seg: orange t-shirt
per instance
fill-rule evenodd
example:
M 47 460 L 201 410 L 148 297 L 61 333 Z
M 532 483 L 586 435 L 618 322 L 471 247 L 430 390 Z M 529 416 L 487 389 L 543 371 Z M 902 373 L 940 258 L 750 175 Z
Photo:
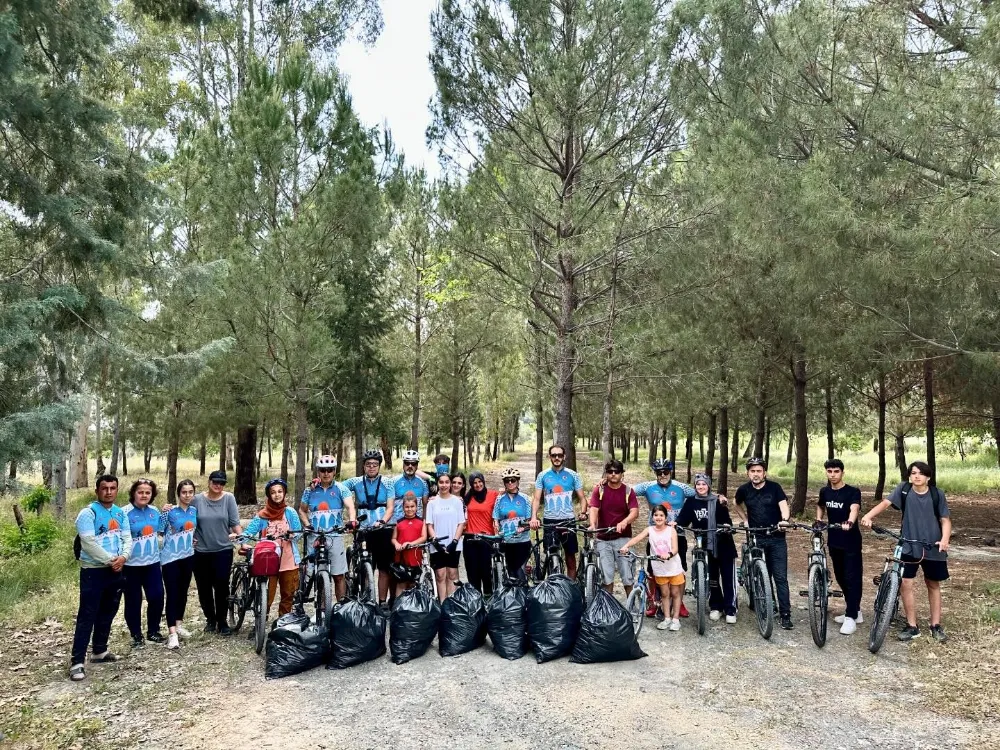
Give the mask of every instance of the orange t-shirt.
M 481 503 L 471 498 L 466 508 L 467 522 L 465 534 L 481 534 L 490 535 L 494 534 L 493 513 L 498 494 L 496 490 L 487 490 L 485 498 Z
M 416 542 L 423 533 L 424 522 L 418 517 L 408 519 L 404 517 L 396 523 L 396 541 L 402 544 Z M 411 549 L 401 552 L 397 552 L 395 558 L 397 562 L 412 567 L 416 567 L 422 565 L 422 549 Z

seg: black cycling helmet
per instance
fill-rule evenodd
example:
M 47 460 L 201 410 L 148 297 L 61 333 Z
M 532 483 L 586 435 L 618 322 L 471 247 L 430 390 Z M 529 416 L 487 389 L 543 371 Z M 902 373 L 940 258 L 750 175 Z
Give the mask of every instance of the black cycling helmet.
M 370 449 L 365 451 L 362 457 L 363 461 L 373 460 L 377 460 L 381 464 L 383 460 L 382 452 L 378 449 Z
M 756 457 L 751 457 L 746 461 L 745 467 L 748 471 L 752 466 L 761 466 L 766 470 L 767 467 L 765 462 L 762 458 Z
M 402 582 L 414 582 L 417 580 L 416 571 L 410 567 L 399 563 L 392 563 L 390 566 L 390 572 L 396 579 Z
M 667 471 L 673 472 L 674 468 L 673 462 L 668 459 L 663 458 L 652 461 L 651 468 L 654 472 Z
M 268 481 L 265 485 L 264 489 L 264 493 L 266 498 L 270 498 L 270 492 L 271 488 L 278 485 L 282 486 L 287 494 L 288 487 L 287 483 L 284 479 L 280 478 L 275 478 Z

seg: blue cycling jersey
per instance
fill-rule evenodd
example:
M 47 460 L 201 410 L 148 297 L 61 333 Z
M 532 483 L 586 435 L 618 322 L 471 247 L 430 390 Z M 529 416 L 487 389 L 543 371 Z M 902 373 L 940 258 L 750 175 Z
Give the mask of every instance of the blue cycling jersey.
M 650 510 L 649 526 L 653 524 L 652 515 L 653 508 L 658 505 L 666 505 L 668 512 L 668 522 L 675 522 L 687 498 L 695 496 L 695 490 L 687 484 L 671 480 L 665 487 L 656 481 L 649 481 L 641 483 L 634 488 L 636 495 L 647 499 Z
M 392 522 L 397 522 L 403 518 L 403 501 L 407 492 L 413 492 L 417 502 L 417 516 L 423 518 L 424 501 L 428 498 L 429 491 L 426 482 L 415 475 L 411 477 L 402 474 L 392 479 L 395 496 Z
M 144 566 L 160 562 L 160 551 L 158 539 L 158 534 L 166 530 L 166 518 L 162 516 L 161 512 L 150 504 L 141 510 L 128 503 L 123 509 L 128 518 L 133 544 L 132 552 L 125 565 L 132 567 Z
M 571 519 L 575 517 L 574 506 L 574 492 L 582 490 L 582 480 L 577 472 L 564 468 L 558 471 L 550 468 L 539 474 L 535 481 L 535 489 L 541 488 L 544 501 L 544 519 L 548 521 Z

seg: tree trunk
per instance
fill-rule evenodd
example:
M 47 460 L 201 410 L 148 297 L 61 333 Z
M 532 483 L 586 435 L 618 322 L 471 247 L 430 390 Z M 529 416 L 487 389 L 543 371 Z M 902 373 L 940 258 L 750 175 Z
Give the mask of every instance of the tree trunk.
M 355 476 L 363 476 L 364 460 L 363 462 L 364 445 L 363 416 L 360 411 L 356 409 L 354 413 L 354 430 L 355 452 L 355 465 L 356 467 Z
M 730 453 L 730 471 L 735 474 L 738 468 L 740 431 L 739 430 L 739 422 L 737 421 L 734 426 L 732 433 L 732 443 Z
M 825 388 L 825 406 L 826 426 L 827 448 L 827 458 L 832 460 L 835 456 L 835 446 L 834 425 L 833 412 L 832 385 L 828 382 Z
M 887 412 L 886 379 L 884 374 L 878 378 L 877 394 L 878 428 L 877 438 L 878 460 L 878 474 L 875 492 L 875 503 L 882 502 L 887 475 L 886 456 L 886 420 Z
M 53 468 L 51 460 L 43 460 L 41 466 L 43 486 L 48 489 L 52 489 L 52 476 Z
M 167 484 L 168 492 L 177 486 L 178 480 L 177 464 L 179 456 L 182 402 L 178 400 L 174 400 L 171 411 L 170 420 L 168 427 L 166 464 Z
M 572 417 L 574 381 L 577 355 L 573 334 L 573 322 L 576 299 L 574 280 L 573 256 L 571 252 L 560 252 L 560 258 L 564 274 L 561 282 L 559 324 L 555 329 L 557 355 L 556 370 L 556 384 L 554 416 L 554 442 L 564 447 L 566 454 L 565 464 L 568 469 L 577 469 L 575 442 Z
M 687 482 L 690 484 L 691 480 L 693 457 L 693 444 L 694 422 L 694 417 L 690 415 L 689 419 L 685 444 L 685 458 L 687 466 Z M 675 451 L 676 439 L 672 439 L 671 455 L 674 455 Z M 676 429 L 672 428 L 674 437 L 676 434 Z M 675 465 L 675 475 L 676 473 L 676 462 Z
M 925 420 L 927 455 L 927 462 L 931 470 L 931 484 L 936 484 L 936 461 L 935 438 L 934 392 L 933 371 L 933 365 L 932 360 L 926 359 L 923 363 L 925 408 Z
M 117 406 L 115 411 L 113 431 L 113 436 L 111 452 L 111 457 L 110 474 L 117 475 L 119 466 L 121 446 L 121 415 L 122 409 L 121 396 L 119 395 Z
M 721 494 L 726 494 L 728 486 L 729 454 L 729 418 L 727 406 L 721 406 L 719 416 L 719 476 L 717 484 L 717 492 Z
M 1000 467 L 1000 400 L 994 400 L 992 407 L 992 421 L 994 442 L 997 449 L 997 457 L 998 467 Z
M 102 404 L 100 394 L 95 394 L 94 405 L 95 444 L 96 458 L 96 475 L 99 476 L 107 473 L 106 467 L 103 457 L 102 432 Z
M 633 443 L 632 462 L 637 464 L 639 459 L 640 437 L 638 430 L 635 431 L 633 439 Z
M 771 422 L 769 416 L 766 420 L 764 456 L 765 465 L 769 465 L 771 441 Z
M 388 441 L 388 436 L 383 433 L 380 437 L 380 447 L 382 451 L 384 463 L 386 470 L 391 471 L 393 467 L 392 462 L 392 451 Z M 452 471 L 457 470 L 457 464 L 453 462 L 452 464 L 453 468 Z
M 714 464 L 716 448 L 717 428 L 718 415 L 714 410 L 709 413 L 708 431 L 708 439 L 709 437 L 707 456 L 705 459 L 705 472 L 710 478 L 714 477 Z
M 336 456 L 337 466 L 335 473 L 335 477 L 339 480 L 342 476 L 342 470 L 344 458 L 344 439 L 342 435 L 338 440 Z
M 281 456 L 280 475 L 283 480 L 288 481 L 289 459 L 291 443 L 291 428 L 286 419 L 282 429 L 282 449 Z
M 296 435 L 295 468 L 295 485 L 294 506 L 297 511 L 308 480 L 306 474 L 308 465 L 306 456 L 309 440 L 309 430 L 307 400 L 305 394 L 299 393 L 296 405 Z
M 461 420 L 459 412 L 456 408 L 452 413 L 451 418 L 451 435 L 452 445 L 450 466 L 453 473 L 458 471 L 459 467 L 459 455 L 461 432 Z
M 762 457 L 765 451 L 764 443 L 767 431 L 766 421 L 765 392 L 761 388 L 756 406 L 754 435 L 753 446 L 753 456 L 758 457 Z M 752 457 L 748 454 L 746 458 Z
M 128 476 L 127 453 L 127 440 L 124 429 L 122 430 L 121 445 L 121 461 L 122 467 L 121 472 L 122 476 Z
M 654 422 L 651 422 L 649 432 L 649 446 L 648 463 L 651 464 L 656 460 L 658 451 L 659 431 Z
M 797 516 L 804 513 L 808 488 L 809 446 L 806 394 L 807 384 L 807 362 L 804 356 L 800 354 L 795 360 L 792 367 L 794 390 L 794 423 L 796 459 L 794 481 L 794 492 L 791 505 L 791 514 Z
M 414 349 L 413 384 L 411 410 L 411 430 L 409 448 L 416 451 L 419 447 L 419 430 L 421 410 L 421 395 L 422 365 L 423 303 L 422 270 L 418 264 L 416 270 L 416 281 L 414 297 Z
M 788 443 L 786 451 L 785 464 L 791 463 L 793 455 L 794 445 L 794 415 L 792 422 L 789 428 L 788 439 Z
M 267 448 L 268 462 L 267 466 L 269 470 L 272 469 L 273 465 L 272 440 L 272 436 L 270 431 L 268 431 L 267 436 Z
M 610 344 L 606 344 L 606 364 L 604 396 L 602 402 L 602 425 L 601 440 L 602 462 L 606 462 L 612 459 L 614 454 L 613 439 L 612 411 L 613 407 L 613 388 L 614 374 L 611 361 L 612 354 Z
M 56 453 L 57 457 L 51 463 L 51 476 L 50 487 L 54 492 L 54 513 L 57 519 L 64 520 L 66 516 L 66 501 L 67 479 L 66 461 L 64 452 L 66 444 L 64 435 L 61 431 L 57 431 L 55 443 L 57 448 Z
M 905 435 L 901 434 L 895 434 L 895 458 L 900 476 L 900 481 L 907 481 L 907 462 L 905 452 Z
M 203 432 L 201 437 L 199 449 L 199 476 L 205 476 L 206 471 L 207 451 L 207 435 Z
M 224 430 L 220 432 L 220 445 L 219 464 L 218 468 L 221 472 L 226 470 L 228 448 L 227 441 L 227 432 Z
M 227 471 L 233 471 L 235 468 L 235 461 L 234 448 L 231 443 L 227 442 L 226 461 L 225 467 Z
M 544 352 L 543 347 L 544 341 L 541 332 L 536 328 L 534 332 L 535 365 L 534 370 L 535 398 L 536 425 L 535 446 L 535 476 L 542 472 L 545 454 L 544 427 L 543 376 Z
M 253 505 L 257 504 L 256 491 L 256 465 L 255 456 L 257 444 L 257 429 L 255 424 L 245 424 L 238 427 L 235 451 L 235 479 L 234 494 L 239 505 Z
M 699 430 L 699 464 L 704 465 L 705 459 L 704 436 L 704 430 Z
M 262 459 L 265 439 L 266 425 L 266 419 L 261 423 L 260 434 L 255 469 L 255 478 L 259 478 L 262 466 Z
M 89 430 L 91 411 L 91 401 L 85 397 L 83 413 L 73 433 L 70 443 L 70 458 L 67 484 L 70 489 L 89 488 L 87 450 L 87 439 Z

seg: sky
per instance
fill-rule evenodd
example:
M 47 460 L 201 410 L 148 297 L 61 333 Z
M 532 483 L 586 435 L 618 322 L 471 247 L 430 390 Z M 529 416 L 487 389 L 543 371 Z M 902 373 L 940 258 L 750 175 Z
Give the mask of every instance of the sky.
M 338 67 L 349 79 L 349 87 L 356 111 L 363 122 L 370 125 L 388 125 L 397 149 L 405 153 L 407 166 L 424 166 L 429 176 L 440 174 L 436 156 L 426 147 L 425 132 L 430 122 L 428 105 L 434 94 L 435 88 L 428 59 L 431 48 L 429 17 L 439 0 L 381 0 L 385 28 L 371 49 L 354 39 L 346 43 L 339 52 Z

